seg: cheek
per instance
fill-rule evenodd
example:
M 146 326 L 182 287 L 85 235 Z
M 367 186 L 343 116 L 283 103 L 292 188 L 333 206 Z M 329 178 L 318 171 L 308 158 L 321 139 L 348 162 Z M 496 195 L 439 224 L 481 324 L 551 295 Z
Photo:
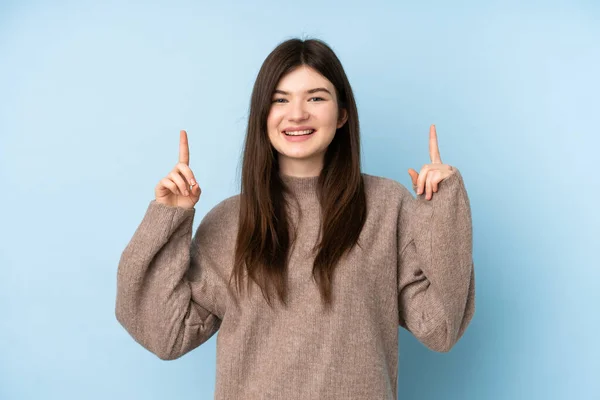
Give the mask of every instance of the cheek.
M 280 125 L 281 117 L 277 114 L 280 114 L 275 110 L 271 110 L 268 115 L 267 120 L 267 129 L 270 131 L 274 130 L 275 132 L 279 127 L 279 123 Z
M 323 109 L 319 116 L 319 119 L 329 126 L 336 126 L 337 122 L 338 114 L 336 105 L 331 107 L 328 107 Z

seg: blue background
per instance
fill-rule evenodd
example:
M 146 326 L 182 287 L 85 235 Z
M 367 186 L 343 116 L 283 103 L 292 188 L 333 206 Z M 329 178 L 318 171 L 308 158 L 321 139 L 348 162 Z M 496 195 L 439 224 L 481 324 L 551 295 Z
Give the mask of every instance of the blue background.
M 204 192 L 196 208 L 195 228 L 209 209 L 238 190 L 239 163 L 252 85 L 265 56 L 281 41 L 295 36 L 325 39 L 341 59 L 357 97 L 362 133 L 364 172 L 396 179 L 411 189 L 408 167 L 418 170 L 429 161 L 428 126 L 436 123 L 442 160 L 461 169 L 472 204 L 477 297 L 475 318 L 464 336 L 448 354 L 432 353 L 401 328 L 398 383 L 400 399 L 600 399 L 599 229 L 600 4 L 593 1 L 491 1 L 336 2 L 166 2 L 0 2 L 0 210 L 0 399 L 213 399 L 216 337 L 177 361 L 164 362 L 135 343 L 114 318 L 117 260 L 154 197 L 154 187 L 177 163 L 179 129 L 188 130 L 192 167 Z

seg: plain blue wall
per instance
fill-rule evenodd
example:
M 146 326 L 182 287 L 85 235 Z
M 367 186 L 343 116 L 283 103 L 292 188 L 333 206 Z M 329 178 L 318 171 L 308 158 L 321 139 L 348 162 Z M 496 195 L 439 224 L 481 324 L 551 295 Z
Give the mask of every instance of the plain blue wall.
M 264 58 L 280 42 L 291 37 L 316 37 L 327 41 L 340 57 L 355 91 L 361 120 L 364 172 L 393 178 L 411 188 L 407 169 L 429 163 L 428 126 L 436 123 L 442 160 L 461 169 L 472 204 L 477 295 L 476 314 L 466 334 L 449 354 L 433 353 L 401 329 L 398 382 L 400 399 L 600 399 L 599 229 L 600 5 L 595 1 L 480 2 L 472 1 L 354 2 L 144 2 L 126 5 L 121 2 L 0 2 L 0 212 L 0 399 L 213 399 L 216 337 L 177 361 L 163 362 L 134 342 L 114 318 L 116 271 L 119 258 L 153 196 L 154 185 L 177 163 L 179 129 L 188 129 L 192 167 L 203 190 L 194 221 L 195 228 L 208 210 L 226 197 L 237 193 L 239 160 L 253 82 Z

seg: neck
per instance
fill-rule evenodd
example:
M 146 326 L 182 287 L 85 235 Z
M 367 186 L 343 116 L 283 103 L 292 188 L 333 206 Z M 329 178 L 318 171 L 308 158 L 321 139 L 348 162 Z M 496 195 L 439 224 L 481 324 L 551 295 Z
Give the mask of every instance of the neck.
M 297 160 L 279 155 L 279 170 L 281 175 L 285 176 L 303 178 L 319 176 L 320 173 L 323 167 L 323 155 L 317 155 L 310 160 Z
M 280 176 L 284 184 L 290 191 L 301 203 L 305 202 L 309 202 L 317 199 L 317 192 L 319 177 L 319 175 L 313 176 L 296 176 L 288 175 L 280 171 Z

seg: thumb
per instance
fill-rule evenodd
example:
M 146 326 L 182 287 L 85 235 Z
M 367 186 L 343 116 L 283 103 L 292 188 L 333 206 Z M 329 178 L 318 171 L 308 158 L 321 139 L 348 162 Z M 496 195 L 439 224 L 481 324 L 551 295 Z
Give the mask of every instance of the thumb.
M 417 171 L 411 168 L 408 171 L 412 181 L 413 186 L 414 188 L 417 184 L 418 177 L 419 175 Z

